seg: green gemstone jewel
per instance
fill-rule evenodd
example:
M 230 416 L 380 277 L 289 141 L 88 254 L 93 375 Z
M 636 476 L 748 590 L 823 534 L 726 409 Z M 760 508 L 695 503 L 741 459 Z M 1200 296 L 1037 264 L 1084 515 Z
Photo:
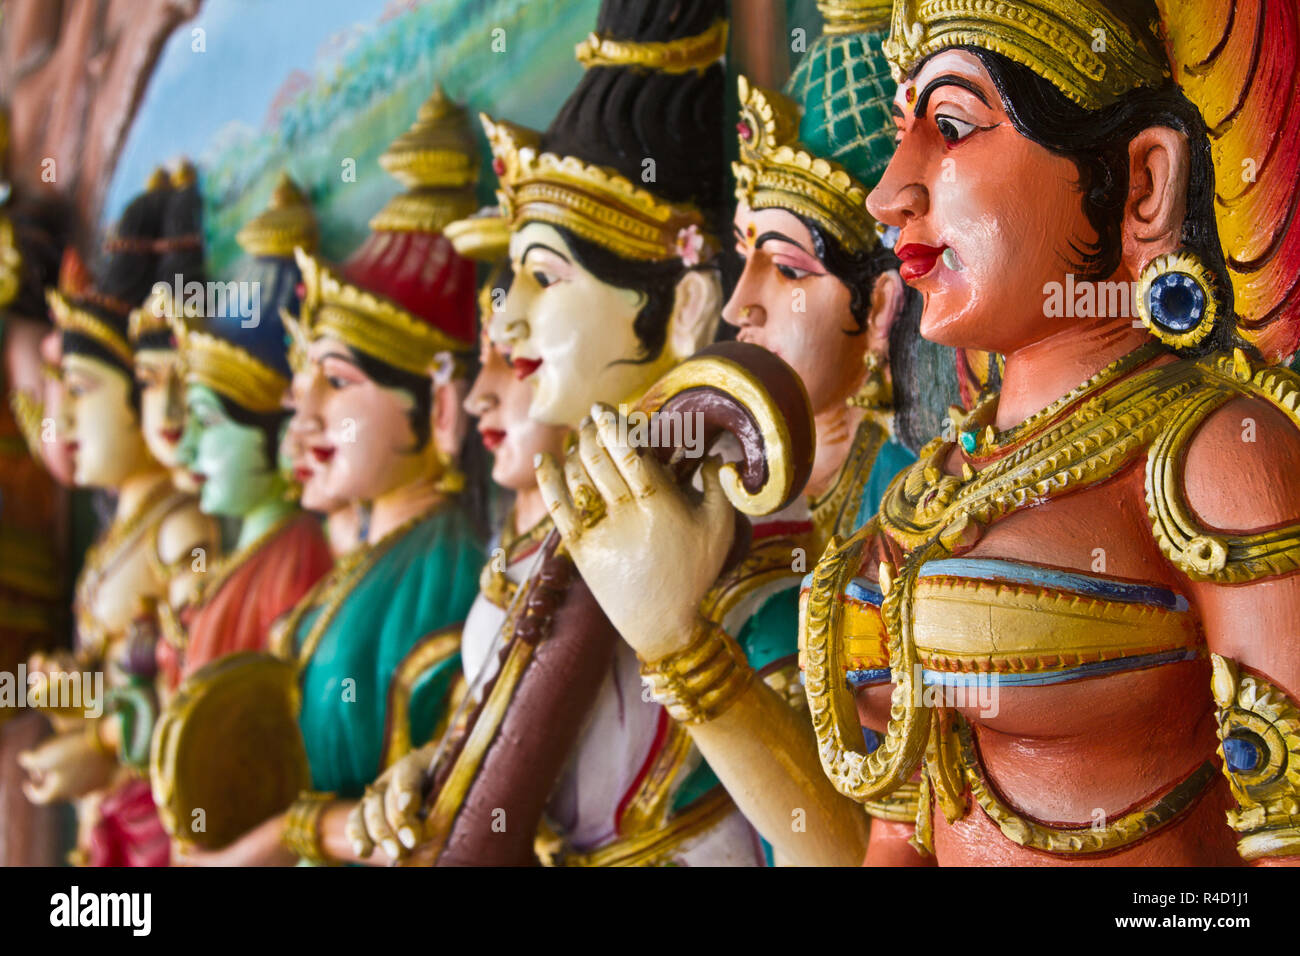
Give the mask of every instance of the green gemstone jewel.
M 975 431 L 963 431 L 959 433 L 959 440 L 962 447 L 967 454 L 973 454 L 977 446 L 977 437 Z

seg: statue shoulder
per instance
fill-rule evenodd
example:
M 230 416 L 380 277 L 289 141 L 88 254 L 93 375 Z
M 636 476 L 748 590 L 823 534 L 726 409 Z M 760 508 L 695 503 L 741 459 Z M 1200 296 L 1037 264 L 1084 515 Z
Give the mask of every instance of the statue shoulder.
M 1152 445 L 1147 460 L 1146 489 L 1148 511 L 1157 542 L 1168 559 L 1192 580 L 1243 583 L 1300 569 L 1300 483 L 1294 479 L 1300 471 L 1300 377 L 1281 367 L 1254 368 L 1239 351 L 1234 357 L 1213 356 L 1202 363 L 1207 371 L 1200 386 L 1185 398 Z
M 208 549 L 208 560 L 217 558 L 220 542 L 219 527 L 213 518 L 200 512 L 196 498 L 185 496 L 163 515 L 159 522 L 155 539 L 156 556 L 164 567 L 170 568 L 179 562 L 189 558 L 194 547 Z

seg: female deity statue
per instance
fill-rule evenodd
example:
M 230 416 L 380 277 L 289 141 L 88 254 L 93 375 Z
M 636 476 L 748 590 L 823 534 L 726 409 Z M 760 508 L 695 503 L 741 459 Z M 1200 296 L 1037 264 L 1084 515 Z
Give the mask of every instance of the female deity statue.
M 107 690 L 95 706 L 103 716 L 59 715 L 62 733 L 25 756 L 29 797 L 37 802 L 85 798 L 80 804 L 79 857 L 99 865 L 154 865 L 167 863 L 166 841 L 140 769 L 147 760 L 153 701 L 155 606 L 168 598 L 168 570 L 197 552 L 216 554 L 213 524 L 198 511 L 194 498 L 174 487 L 166 470 L 149 454 L 143 433 L 127 321 L 132 305 L 143 301 L 156 276 L 162 211 L 169 195 L 165 182 L 155 179 L 147 192 L 131 202 L 106 247 L 106 258 L 97 282 L 76 299 L 50 292 L 51 311 L 62 334 L 62 373 L 67 393 L 66 424 L 77 486 L 108 489 L 118 496 L 113 521 L 86 556 L 76 590 L 76 647 L 73 661 L 33 662 L 33 670 L 102 672 Z M 121 722 L 110 710 L 123 709 Z
M 898 150 L 867 203 L 874 217 L 898 228 L 903 278 L 925 296 L 921 332 L 932 341 L 1004 354 L 1004 381 L 890 486 L 876 521 L 829 549 L 810 579 L 803 621 L 807 688 L 825 771 L 843 793 L 864 802 L 886 799 L 921 771 L 915 844 L 943 864 L 1213 865 L 1294 862 L 1300 849 L 1296 818 L 1300 651 L 1281 637 L 1300 612 L 1300 493 L 1286 476 L 1300 463 L 1297 377 L 1277 365 L 1300 341 L 1293 269 L 1300 232 L 1274 210 L 1295 202 L 1296 151 L 1277 140 L 1293 77 L 1257 66 L 1297 51 L 1295 6 L 1250 3 L 1030 2 L 1013 18 L 998 5 L 899 2 L 886 48 L 897 75 Z M 867 686 L 854 700 L 841 688 L 859 656 L 888 664 L 893 688 Z M 884 729 L 864 751 L 859 721 Z M 1255 177 L 1239 177 L 1243 157 L 1259 158 Z
M 274 190 L 270 207 L 245 225 L 236 237 L 248 255 L 239 272 L 243 282 L 254 283 L 259 295 L 258 323 L 248 326 L 240 316 L 210 316 L 206 332 L 188 328 L 183 320 L 173 320 L 185 373 L 187 415 L 177 462 L 199 487 L 199 506 L 204 513 L 240 521 L 235 548 L 201 576 L 197 595 L 165 631 L 172 639 L 159 645 L 159 663 L 170 688 L 210 661 L 231 653 L 265 649 L 271 623 L 290 610 L 333 564 L 319 521 L 299 510 L 279 467 L 278 452 L 285 419 L 284 399 L 289 383 L 280 308 L 296 310 L 298 271 L 293 255 L 294 246 L 313 247 L 317 227 L 309 206 L 291 181 L 284 176 Z
M 717 237 L 726 212 L 721 108 L 725 80 L 718 60 L 726 45 L 722 4 L 710 0 L 670 6 L 635 0 L 603 4 L 596 30 L 577 50 L 586 74 L 544 135 L 484 119 L 494 153 L 513 275 L 506 298 L 487 321 L 489 332 L 519 379 L 531 388 L 530 418 L 578 432 L 580 447 L 590 449 L 596 431 L 590 416 L 594 402 L 635 404 L 657 379 L 713 340 L 722 302 Z M 553 830 L 559 841 L 555 861 L 566 865 L 763 864 L 765 856 L 751 828 L 668 709 L 642 689 L 637 656 L 628 645 L 589 638 L 578 620 L 557 621 L 521 674 L 507 666 L 531 653 L 527 614 L 513 608 L 499 642 L 470 646 L 493 634 L 465 634 L 466 678 L 485 700 L 462 745 L 411 756 L 379 783 L 353 819 L 361 848 L 397 838 L 418 862 L 526 862 L 534 857 L 530 827 Z M 788 602 L 783 628 L 761 612 L 775 576 L 789 577 L 794 540 L 780 520 L 755 529 L 755 551 L 715 592 L 711 612 L 738 634 L 749 660 L 785 695 L 797 690 L 794 601 Z M 721 565 L 729 539 L 701 540 L 687 528 L 633 527 L 620 548 L 639 548 L 665 533 L 677 534 Z M 481 810 L 499 800 L 517 832 L 522 818 L 529 842 L 487 844 Z M 536 774 L 510 788 L 508 760 L 492 761 L 520 738 Z M 860 828 L 861 812 L 819 782 L 825 796 Z M 544 562 L 528 583 L 531 591 L 556 593 Z M 556 699 L 543 700 L 530 683 L 538 673 L 554 684 Z M 670 593 L 676 569 L 661 569 L 666 582 L 647 584 L 651 594 Z M 809 773 L 818 770 L 809 745 Z M 595 510 L 583 518 L 598 527 Z M 432 794 L 420 799 L 432 776 Z
M 357 860 L 344 824 L 356 800 L 384 767 L 434 735 L 459 665 L 459 631 L 476 593 L 483 553 L 458 494 L 465 481 L 456 464 L 468 429 L 461 404 L 474 332 L 474 264 L 456 254 L 440 226 L 471 212 L 477 167 L 467 119 L 439 90 L 421 109 L 414 127 L 391 146 L 380 162 L 410 186 L 371 221 L 372 235 L 340 269 L 298 250 L 304 292 L 298 321 L 289 321 L 302 370 L 294 411 L 309 429 L 299 433 L 314 461 L 303 483 L 302 502 L 309 510 L 340 501 L 357 506 L 359 541 L 275 628 L 272 649 L 296 665 L 301 703 L 298 717 L 312 788 L 290 807 L 221 850 L 184 852 L 187 863 L 276 864 L 300 858 L 319 863 Z

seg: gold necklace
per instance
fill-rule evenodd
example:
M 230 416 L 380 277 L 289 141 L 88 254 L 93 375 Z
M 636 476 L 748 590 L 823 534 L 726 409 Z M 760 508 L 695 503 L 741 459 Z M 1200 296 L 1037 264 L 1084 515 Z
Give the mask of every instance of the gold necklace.
M 845 534 L 852 531 L 851 522 L 856 517 L 870 472 L 886 436 L 886 429 L 867 415 L 860 423 L 855 433 L 849 452 L 832 488 L 819 499 L 809 501 L 813 527 L 816 534 L 818 551 L 833 534 Z
M 996 409 L 1001 394 L 997 391 L 987 392 L 964 419 L 958 433 L 958 442 L 967 458 L 975 463 L 1003 452 L 1049 425 L 1063 411 L 1091 394 L 1104 389 L 1115 379 L 1143 365 L 1166 351 L 1159 342 L 1149 342 L 1114 361 L 1052 403 L 1015 425 L 998 433 L 988 421 Z M 976 428 L 966 427 L 972 423 L 976 424 Z
M 502 555 L 499 559 L 496 555 L 489 558 L 480 575 L 480 592 L 492 604 L 504 610 L 513 601 L 518 585 L 508 579 L 508 568 L 520 557 L 525 556 L 532 547 L 541 543 L 554 525 L 549 516 L 545 516 L 528 531 L 521 534 L 515 534 L 506 542 L 504 532 L 515 529 L 515 512 L 513 506 L 503 525 Z
M 332 574 L 327 576 L 295 609 L 286 625 L 289 649 L 303 617 L 312 608 L 323 603 L 323 607 L 304 639 L 296 656 L 299 673 L 304 671 L 324 635 L 347 599 L 355 588 L 378 562 L 408 532 L 446 506 L 447 501 L 442 501 L 407 519 L 384 535 L 378 542 L 360 548 L 341 559 Z

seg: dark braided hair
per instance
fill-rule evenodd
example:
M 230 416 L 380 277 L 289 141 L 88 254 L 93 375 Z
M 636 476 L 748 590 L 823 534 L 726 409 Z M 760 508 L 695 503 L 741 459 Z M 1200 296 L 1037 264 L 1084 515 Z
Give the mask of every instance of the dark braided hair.
M 541 150 L 609 167 L 666 201 L 694 204 L 703 214 L 708 232 L 723 236 L 730 219 L 724 112 L 727 78 L 717 62 L 703 70 L 672 74 L 636 67 L 590 66 L 541 139 Z M 579 265 L 605 283 L 639 292 L 646 297 L 633 326 L 644 350 L 640 361 L 653 361 L 662 351 L 678 282 L 688 269 L 680 260 L 649 262 L 627 260 L 558 226 Z M 723 0 L 605 0 L 597 17 L 597 30 L 601 35 L 635 42 L 664 42 L 700 34 L 726 15 Z M 654 162 L 654 180 L 643 179 L 646 159 Z

